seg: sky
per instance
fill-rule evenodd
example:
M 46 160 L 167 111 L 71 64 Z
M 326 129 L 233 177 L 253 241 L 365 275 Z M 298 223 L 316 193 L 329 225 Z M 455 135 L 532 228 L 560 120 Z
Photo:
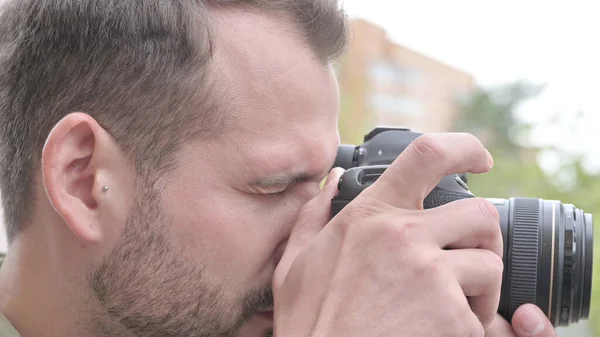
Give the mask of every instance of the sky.
M 537 99 L 524 106 L 520 113 L 523 119 L 533 121 L 543 120 L 551 114 L 560 113 L 567 117 L 579 110 L 584 111 L 585 119 L 574 132 L 571 127 L 555 128 L 540 127 L 535 133 L 533 141 L 538 144 L 553 144 L 561 146 L 564 150 L 585 154 L 592 169 L 600 169 L 600 97 L 597 93 L 600 88 L 600 44 L 592 41 L 600 41 L 600 21 L 597 17 L 600 2 L 596 0 L 543 1 L 535 0 L 344 0 L 343 5 L 350 16 L 363 18 L 383 27 L 394 41 L 472 74 L 480 85 L 493 85 L 525 79 L 541 84 L 546 84 L 546 91 Z M 557 162 L 557 157 L 549 155 L 543 158 L 542 162 L 550 171 Z M 0 251 L 5 250 L 3 239 L 0 232 Z
M 547 85 L 545 93 L 537 99 L 523 107 L 520 113 L 525 120 L 538 121 L 558 112 L 568 117 L 578 110 L 584 111 L 586 117 L 575 132 L 570 128 L 538 128 L 534 141 L 540 144 L 560 144 L 565 150 L 585 153 L 594 169 L 600 169 L 600 97 L 597 93 L 600 88 L 600 23 L 599 15 L 600 0 L 557 1 L 521 0 L 344 0 L 344 7 L 351 16 L 364 18 L 383 27 L 393 40 L 405 46 L 471 73 L 480 85 L 494 85 L 524 79 Z M 6 251 L 4 231 L 0 229 L 0 251 Z M 543 159 L 547 167 L 552 167 L 557 160 L 551 156 Z
M 597 93 L 600 88 L 600 22 L 597 15 L 600 5 L 597 0 L 558 1 L 522 0 L 417 0 L 343 0 L 343 6 L 351 17 L 363 18 L 384 28 L 393 41 L 472 74 L 478 83 L 485 86 L 502 84 L 522 79 L 545 85 L 543 94 L 523 106 L 518 113 L 526 121 L 542 121 L 552 114 L 558 113 L 568 118 L 578 111 L 584 112 L 584 120 L 573 127 L 538 127 L 534 133 L 532 140 L 533 144 L 557 145 L 566 151 L 585 154 L 590 169 L 600 170 L 600 97 Z M 542 164 L 551 170 L 558 160 L 553 156 L 542 157 Z

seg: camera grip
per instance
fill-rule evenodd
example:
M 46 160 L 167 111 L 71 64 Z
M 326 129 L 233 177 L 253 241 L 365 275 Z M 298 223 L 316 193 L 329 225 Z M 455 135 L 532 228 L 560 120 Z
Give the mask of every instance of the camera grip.
M 364 183 L 361 181 L 366 180 L 370 182 L 375 181 L 382 172 L 384 168 L 379 166 L 372 166 L 374 167 L 360 168 L 347 171 L 340 180 L 338 187 L 340 192 L 337 196 L 332 199 L 331 208 L 331 219 L 335 216 L 361 192 L 368 187 L 369 183 Z M 423 205 L 424 209 L 435 208 L 454 201 L 467 198 L 473 198 L 474 196 L 469 190 L 467 186 L 458 175 L 454 174 L 443 177 L 436 187 L 429 193 L 423 201 Z
M 471 194 L 444 190 L 439 188 L 435 188 L 424 200 L 423 203 L 424 209 L 435 208 L 454 201 L 467 198 L 471 198 L 475 197 Z M 336 197 L 332 199 L 331 208 L 331 219 L 347 205 L 354 199 L 348 199 Z
M 454 201 L 462 199 L 475 197 L 471 194 L 452 191 L 443 190 L 436 187 L 424 200 L 423 204 L 425 209 L 435 208 Z
M 346 205 L 352 201 L 352 199 L 344 199 L 336 197 L 334 197 L 331 202 L 331 211 L 330 218 L 332 218 L 336 216 Z

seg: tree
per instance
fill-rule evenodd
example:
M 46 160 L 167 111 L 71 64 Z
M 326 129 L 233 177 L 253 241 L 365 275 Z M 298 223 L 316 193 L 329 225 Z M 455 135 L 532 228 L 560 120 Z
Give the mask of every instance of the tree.
M 522 147 L 520 138 L 528 132 L 531 126 L 521 121 L 516 114 L 517 108 L 528 100 L 537 96 L 542 92 L 543 87 L 520 81 L 511 84 L 490 89 L 486 89 L 479 87 L 463 102 L 459 103 L 461 108 L 460 117 L 455 121 L 454 130 L 472 133 L 481 139 L 487 147 L 495 152 L 500 152 L 504 155 L 516 154 Z
M 537 148 L 528 144 L 529 132 L 536 125 L 530 125 L 521 121 L 517 114 L 518 106 L 541 93 L 541 87 L 522 82 L 519 82 L 502 87 L 487 89 L 479 88 L 462 104 L 461 111 L 453 130 L 472 133 L 479 137 L 495 158 L 494 168 L 489 173 L 469 176 L 469 186 L 474 194 L 479 196 L 504 198 L 517 197 L 532 197 L 560 201 L 574 205 L 587 213 L 591 213 L 596 220 L 600 218 L 600 175 L 587 172 L 584 168 L 582 157 L 563 152 L 555 148 Z M 600 335 L 600 273 L 594 272 L 592 302 L 592 310 L 590 314 L 590 321 L 596 333 Z M 546 151 L 553 151 L 560 157 L 562 165 L 554 172 L 548 172 L 541 167 L 537 158 Z M 546 122 L 564 125 L 576 125 L 581 114 L 574 114 L 572 120 L 565 124 L 564 118 L 551 118 Z M 595 252 L 594 261 L 594 271 L 600 270 L 600 255 Z M 595 241 L 599 243 L 600 233 L 595 228 Z

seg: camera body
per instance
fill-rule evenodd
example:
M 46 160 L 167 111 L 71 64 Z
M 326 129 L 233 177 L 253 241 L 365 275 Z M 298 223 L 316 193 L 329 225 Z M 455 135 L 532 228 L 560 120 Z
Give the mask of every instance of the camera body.
M 365 189 L 370 186 L 415 139 L 422 135 L 407 128 L 395 127 L 377 127 L 364 137 L 364 142 L 361 146 L 344 145 L 340 147 L 333 167 L 343 167 L 345 171 L 339 181 L 338 186 L 339 194 L 332 200 L 331 211 L 332 218 Z M 474 197 L 466 183 L 466 173 L 444 176 L 423 202 L 424 208 L 433 208 L 455 200 Z
M 564 204 L 559 201 L 536 198 L 512 197 L 508 199 L 488 198 L 497 209 L 504 247 L 502 258 L 504 265 L 501 294 L 498 313 L 510 322 L 513 314 L 521 305 L 529 303 L 537 305 L 547 316 L 555 327 L 566 326 L 589 317 L 591 300 L 593 257 L 593 216 L 570 204 Z M 359 145 L 343 145 L 339 146 L 334 166 L 346 169 L 338 183 L 338 195 L 332 199 L 330 217 L 334 217 L 363 191 L 375 182 L 415 139 L 422 135 L 407 128 L 391 127 L 377 127 L 364 137 L 364 143 Z M 423 201 L 423 209 L 434 208 L 456 200 L 475 197 L 466 184 L 466 174 L 451 174 L 443 177 Z

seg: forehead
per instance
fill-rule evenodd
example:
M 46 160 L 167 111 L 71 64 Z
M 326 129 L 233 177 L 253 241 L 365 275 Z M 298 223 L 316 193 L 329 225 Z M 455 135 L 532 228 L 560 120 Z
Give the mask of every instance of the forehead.
M 337 83 L 332 68 L 321 63 L 303 42 L 301 32 L 285 20 L 276 16 L 233 9 L 216 10 L 216 36 L 214 64 L 220 85 L 225 85 L 226 99 L 225 110 L 232 115 L 231 136 L 238 149 L 242 149 L 256 167 L 275 170 L 297 168 L 301 166 L 324 166 L 334 155 L 338 145 L 337 122 L 339 100 Z

